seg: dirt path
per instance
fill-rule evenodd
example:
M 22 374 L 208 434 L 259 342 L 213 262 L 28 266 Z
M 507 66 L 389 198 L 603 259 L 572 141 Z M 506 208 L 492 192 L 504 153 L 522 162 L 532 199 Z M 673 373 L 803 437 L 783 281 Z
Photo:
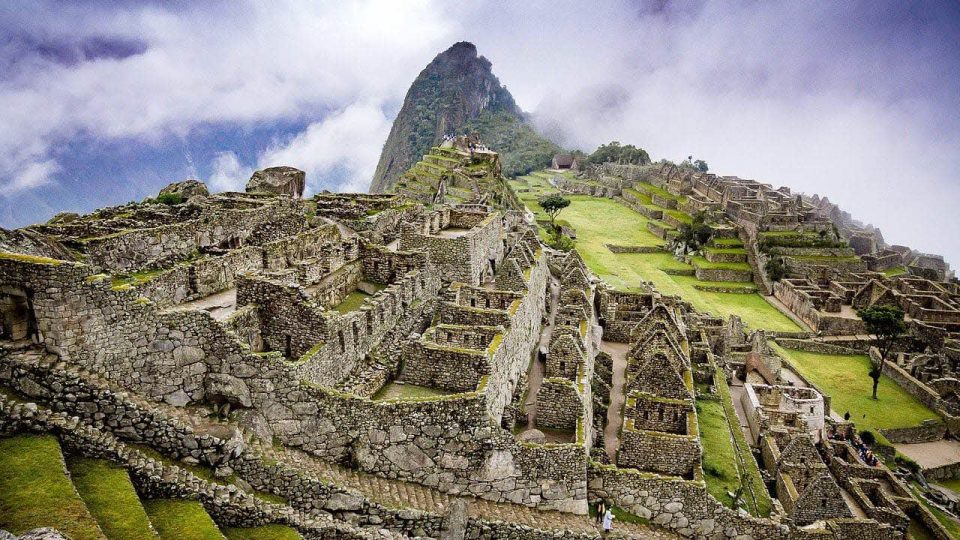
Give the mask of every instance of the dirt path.
M 960 441 L 944 439 L 943 440 L 925 443 L 905 444 L 894 444 L 895 448 L 902 453 L 915 461 L 922 467 L 927 469 L 960 462 Z
M 629 351 L 629 344 L 601 341 L 601 350 L 611 356 L 613 369 L 610 396 L 607 417 L 607 423 L 604 433 L 604 446 L 608 456 L 615 463 L 616 452 L 619 446 L 619 432 L 623 419 L 623 408 L 625 401 L 625 374 L 627 363 L 626 356 Z

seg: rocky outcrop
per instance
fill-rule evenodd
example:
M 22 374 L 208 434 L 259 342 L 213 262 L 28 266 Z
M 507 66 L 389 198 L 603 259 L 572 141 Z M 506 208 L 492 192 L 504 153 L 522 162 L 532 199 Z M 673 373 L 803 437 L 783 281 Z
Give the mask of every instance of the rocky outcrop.
M 207 187 L 203 182 L 193 179 L 190 179 L 179 182 L 175 182 L 168 185 L 159 192 L 160 195 L 176 194 L 181 196 L 184 201 L 195 196 L 200 196 L 205 197 L 209 195 Z
M 422 71 L 409 89 L 383 149 L 370 189 L 374 193 L 389 191 L 401 175 L 409 169 L 434 146 L 442 142 L 445 136 L 477 133 L 484 142 L 500 154 L 506 165 L 504 174 L 511 175 L 521 159 L 539 168 L 548 166 L 552 158 L 560 149 L 533 131 L 509 92 L 492 73 L 490 60 L 478 55 L 475 45 L 467 42 L 459 42 L 440 54 Z
M 262 192 L 288 195 L 294 198 L 302 198 L 305 187 L 305 172 L 289 166 L 278 166 L 256 171 L 246 185 L 246 192 Z

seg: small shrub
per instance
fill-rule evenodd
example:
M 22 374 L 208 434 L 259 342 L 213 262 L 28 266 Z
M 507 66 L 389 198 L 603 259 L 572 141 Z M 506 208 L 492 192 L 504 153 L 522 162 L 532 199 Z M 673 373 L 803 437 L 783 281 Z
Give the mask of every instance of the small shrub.
M 786 277 L 787 269 L 782 258 L 777 257 L 769 259 L 764 267 L 768 277 L 772 281 L 776 282 Z
M 560 233 L 559 228 L 551 235 L 550 239 L 546 242 L 548 246 L 554 249 L 567 252 L 572 250 L 575 246 L 575 242 L 567 236 Z
M 920 465 L 913 460 L 908 457 L 898 454 L 894 460 L 896 464 L 905 468 L 909 470 L 914 473 L 919 472 L 921 468 Z
M 183 198 L 182 194 L 178 193 L 165 193 L 159 195 L 155 200 L 156 203 L 161 204 L 165 204 L 171 206 L 180 204 L 183 202 Z

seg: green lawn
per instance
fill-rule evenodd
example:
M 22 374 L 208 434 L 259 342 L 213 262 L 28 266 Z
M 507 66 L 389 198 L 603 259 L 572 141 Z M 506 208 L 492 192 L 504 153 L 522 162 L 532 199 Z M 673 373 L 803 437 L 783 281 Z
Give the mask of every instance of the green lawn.
M 590 270 L 619 290 L 640 290 L 641 281 L 651 282 L 663 295 L 679 295 L 692 304 L 696 309 L 725 317 L 736 314 L 753 328 L 777 331 L 801 331 L 794 322 L 757 294 L 720 293 L 697 290 L 695 284 L 708 284 L 690 276 L 669 275 L 662 270 L 693 270 L 692 266 L 677 260 L 669 253 L 627 253 L 613 254 L 605 244 L 645 246 L 663 245 L 663 241 L 647 230 L 646 225 L 649 220 L 644 216 L 612 199 L 576 195 L 568 197 L 572 203 L 559 216 L 577 230 L 576 246 Z M 537 189 L 537 193 L 518 193 L 520 197 L 532 212 L 543 214 L 535 200 L 550 188 L 541 177 L 527 176 L 528 184 L 512 181 L 513 188 Z
M 877 401 L 871 398 L 872 379 L 868 375 L 870 361 L 866 355 L 839 355 L 821 354 L 783 348 L 771 342 L 774 349 L 789 361 L 805 377 L 831 396 L 831 409 L 841 415 L 848 411 L 859 429 L 868 429 L 874 431 L 881 429 L 916 426 L 927 419 L 939 419 L 938 415 L 918 401 L 885 375 L 880 380 Z
M 892 277 L 902 275 L 907 273 L 906 267 L 902 266 L 896 266 L 883 271 L 883 274 L 888 277 Z
M 300 540 L 302 536 L 293 528 L 281 525 L 267 525 L 265 526 L 250 528 L 226 528 L 223 532 L 228 540 Z
M 189 500 L 153 500 L 143 503 L 152 523 L 158 532 L 162 540 L 224 540 L 223 536 L 200 502 Z
M 75 489 L 66 471 L 59 443 L 55 437 L 46 435 L 19 435 L 14 437 L 0 439 L 0 528 L 16 534 L 40 527 L 54 527 L 73 540 L 104 539 L 103 534 Z
M 960 495 L 960 479 L 952 479 L 950 480 L 940 480 L 932 482 L 945 487 L 952 490 Z
M 734 501 L 728 494 L 736 491 L 740 483 L 736 462 L 735 450 L 722 405 L 719 401 L 703 399 L 696 402 L 701 444 L 703 444 L 703 459 L 702 466 L 708 492 L 727 507 L 733 507 Z
M 752 267 L 748 263 L 728 262 L 712 262 L 703 257 L 696 256 L 691 258 L 694 266 L 706 269 L 719 269 L 743 271 L 752 271 Z
M 356 290 L 351 292 L 342 300 L 340 304 L 336 305 L 333 309 L 343 314 L 358 310 L 362 305 L 366 298 L 370 296 L 368 294 L 358 290 Z
M 68 465 L 73 482 L 90 512 L 96 519 L 105 535 L 110 539 L 155 540 L 159 538 L 153 529 L 126 470 L 103 460 L 97 460 L 82 458 L 69 458 Z

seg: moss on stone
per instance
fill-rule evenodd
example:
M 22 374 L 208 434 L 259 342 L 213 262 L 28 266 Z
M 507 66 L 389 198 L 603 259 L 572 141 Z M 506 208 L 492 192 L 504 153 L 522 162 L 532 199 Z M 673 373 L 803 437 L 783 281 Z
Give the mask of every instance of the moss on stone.
M 0 259 L 9 260 L 33 264 L 38 264 L 58 266 L 64 263 L 65 261 L 50 258 L 46 257 L 15 253 L 0 251 Z

